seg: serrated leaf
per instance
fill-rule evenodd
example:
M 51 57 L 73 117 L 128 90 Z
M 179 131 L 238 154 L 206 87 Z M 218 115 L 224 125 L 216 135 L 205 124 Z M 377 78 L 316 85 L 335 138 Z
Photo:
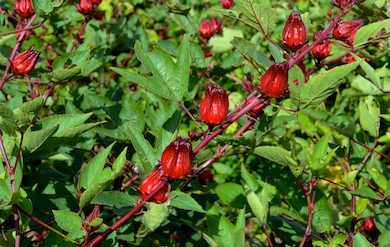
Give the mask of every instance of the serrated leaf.
M 65 129 L 61 131 L 57 131 L 53 136 L 53 137 L 60 138 L 72 138 L 76 137 L 89 130 L 96 126 L 100 125 L 101 124 L 105 122 L 103 120 L 102 122 L 83 124 L 81 124 L 77 126 L 70 128 Z
M 205 212 L 202 207 L 196 200 L 186 193 L 184 193 L 180 191 L 175 190 L 170 193 L 169 196 L 172 199 L 170 203 L 171 206 L 185 210 L 192 210 L 197 212 L 204 213 Z
M 310 159 L 311 166 L 314 171 L 319 170 L 325 165 L 326 165 L 323 161 L 327 152 L 329 139 L 329 135 L 325 135 L 316 145 L 312 154 L 307 158 L 311 158 Z
M 0 103 L 0 129 L 9 135 L 13 136 L 18 129 L 18 127 L 16 121 L 16 117 L 13 111 L 3 103 Z
M 257 192 L 260 187 L 260 185 L 257 181 L 253 176 L 253 175 L 249 173 L 249 172 L 246 168 L 244 164 L 242 164 L 241 167 L 241 176 L 243 179 L 245 183 L 252 191 Z
M 46 16 L 50 14 L 53 10 L 53 6 L 51 2 L 52 1 L 46 0 L 33 0 L 33 5 L 36 12 L 37 13 L 42 17 L 42 16 Z
M 42 130 L 34 131 L 27 131 L 24 135 L 24 137 L 22 145 L 23 154 L 33 153 L 36 150 L 49 138 L 57 131 L 58 127 L 58 125 L 56 125 Z
M 373 97 L 369 96 L 364 103 L 362 100 L 359 104 L 359 120 L 361 125 L 364 130 L 368 132 L 371 136 L 375 137 L 379 134 L 378 133 L 380 126 L 380 113 L 379 109 L 373 101 Z
M 360 65 L 362 69 L 363 69 L 366 74 L 366 75 L 375 86 L 379 88 L 382 88 L 382 83 L 380 79 L 378 74 L 375 72 L 374 68 L 365 61 L 363 60 Z
M 0 179 L 0 206 L 3 207 L 7 205 L 11 202 L 12 192 L 11 187 L 4 181 L 6 180 Z
M 55 59 L 52 65 L 53 71 L 60 69 L 66 68 L 66 69 L 72 65 L 76 65 L 82 68 L 88 63 L 86 62 L 90 54 L 90 50 L 86 50 L 84 51 L 79 51 L 75 52 L 67 53 Z
M 168 217 L 169 213 L 169 209 L 167 205 L 166 204 L 148 203 L 147 204 L 147 211 L 143 214 L 142 219 L 142 223 L 143 223 L 145 227 L 144 231 L 141 234 L 141 236 L 145 236 L 150 233 L 151 233 L 157 229 L 165 220 Z
M 353 190 L 348 193 L 355 195 L 362 197 L 362 198 L 366 198 L 375 200 L 379 201 L 383 200 L 375 191 L 368 187 L 364 186 L 364 187 L 354 190 Z
M 253 58 L 256 63 L 260 65 L 263 70 L 266 70 L 272 63 L 273 62 L 269 61 L 266 55 L 260 51 L 256 51 L 256 45 L 249 41 L 244 38 L 238 37 L 234 37 L 231 41 L 231 43 L 244 57 L 248 59 Z
M 247 201 L 252 211 L 257 218 L 261 223 L 265 223 L 266 216 L 265 215 L 266 210 L 265 209 L 260 199 L 256 194 L 255 192 L 248 188 L 246 188 L 246 195 Z
M 269 1 L 267 0 L 258 1 L 254 0 L 235 0 L 236 9 L 243 15 L 238 19 L 246 24 L 252 27 L 266 35 L 268 35 L 275 26 L 276 11 L 272 9 Z
M 188 36 L 185 35 L 179 50 L 176 64 L 170 55 L 166 51 L 159 47 L 155 47 L 153 51 L 147 53 L 143 50 L 139 41 L 136 42 L 135 49 L 137 57 L 146 68 L 151 71 L 152 75 L 153 76 L 145 77 L 133 72 L 123 69 L 111 67 L 111 69 L 126 78 L 167 99 L 181 101 L 188 88 L 190 59 L 189 58 L 189 45 Z
M 307 83 L 303 85 L 303 91 L 294 90 L 292 84 L 290 89 L 292 102 L 300 109 L 308 107 L 316 107 L 327 99 L 330 95 L 334 93 L 343 82 L 343 78 L 347 76 L 350 72 L 355 70 L 362 60 L 345 65 L 339 66 L 335 68 L 322 73 L 317 76 L 311 78 Z
M 78 66 L 73 67 L 68 69 L 66 68 L 60 68 L 53 70 L 52 75 L 52 79 L 53 81 L 62 82 L 66 82 L 74 78 L 80 74 L 81 70 L 82 69 Z
M 285 149 L 279 147 L 269 146 L 261 146 L 254 149 L 254 154 L 258 155 L 271 161 L 281 165 L 288 166 L 288 162 L 286 158 L 286 156 L 291 156 L 291 152 Z
M 125 163 L 126 157 L 127 147 L 126 147 L 117 158 L 114 163 L 113 162 L 112 168 L 108 167 L 104 168 L 103 170 L 96 178 L 90 186 L 90 187 L 83 192 L 80 198 L 79 205 L 82 208 L 89 204 L 92 200 L 102 192 L 111 182 L 115 180 L 122 171 Z
M 386 191 L 387 190 L 389 186 L 389 182 L 388 178 L 387 178 L 382 174 L 381 174 L 377 171 L 370 169 L 369 168 L 368 172 L 372 178 L 372 179 L 375 183 L 376 184 L 384 191 Z
M 132 143 L 144 167 L 145 173 L 149 173 L 156 164 L 159 157 L 156 157 L 156 154 L 153 148 L 150 143 L 146 140 L 141 132 L 137 129 L 132 126 L 129 125 L 128 128 Z
M 321 233 L 328 232 L 330 231 L 332 224 L 332 217 L 330 209 L 326 198 L 321 191 L 317 190 L 317 195 L 314 206 L 313 220 L 312 220 L 315 230 Z
M 22 129 L 26 128 L 29 126 L 30 122 L 33 118 L 38 112 L 41 108 L 43 104 L 43 98 L 42 96 L 34 99 L 30 101 L 25 102 L 16 109 L 13 111 L 17 120 L 17 122 L 18 126 Z
M 219 184 L 214 187 L 213 188 L 223 204 L 228 205 L 232 207 L 241 208 L 245 205 L 245 200 L 246 202 L 244 191 L 241 185 L 235 183 L 229 182 L 227 183 Z
M 82 188 L 87 189 L 91 186 L 96 179 L 97 175 L 102 172 L 108 156 L 111 150 L 115 143 L 113 143 L 110 145 L 102 151 L 97 154 L 85 167 L 81 172 L 79 176 L 79 180 L 78 187 L 79 191 Z
M 119 115 L 120 120 L 122 120 L 124 126 L 129 125 L 130 125 L 142 132 L 144 128 L 145 122 L 145 117 L 143 113 L 140 109 L 137 103 L 131 97 L 130 93 L 126 94 L 122 97 L 122 106 Z M 126 129 L 126 127 L 123 128 Z
M 353 43 L 354 47 L 361 45 L 365 43 L 370 39 L 368 38 L 375 38 L 376 35 L 383 29 L 385 29 L 388 34 L 390 31 L 390 19 L 385 19 L 387 20 L 384 20 L 368 24 L 361 27 L 360 27 L 356 33 Z
M 91 204 L 105 205 L 107 206 L 114 207 L 118 209 L 124 207 L 129 207 L 134 206 L 134 205 L 138 199 L 139 201 L 139 196 L 137 195 L 130 195 L 126 192 L 116 191 L 103 191 L 95 198 L 91 201 Z
M 45 118 L 42 119 L 35 124 L 33 130 L 37 130 L 49 128 L 58 125 L 58 132 L 59 132 L 65 129 L 69 129 L 85 122 L 93 113 L 91 112 L 92 113 L 80 114 L 66 114 L 56 115 Z

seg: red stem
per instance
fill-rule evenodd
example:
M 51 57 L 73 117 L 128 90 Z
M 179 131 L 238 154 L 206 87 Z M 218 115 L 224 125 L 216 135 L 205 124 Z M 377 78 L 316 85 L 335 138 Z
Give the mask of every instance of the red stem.
M 116 222 L 104 232 L 91 241 L 88 245 L 85 246 L 90 247 L 92 247 L 97 245 L 105 239 L 107 238 L 107 236 L 124 224 L 143 208 L 145 202 L 150 201 L 154 196 L 158 194 L 160 190 L 164 188 L 167 185 L 168 181 L 164 180 L 155 190 L 144 199 L 142 200 L 137 204 L 136 204 L 134 208 L 124 216 Z
M 0 83 L 0 91 L 4 85 L 8 80 L 8 72 L 11 67 L 11 62 L 14 58 L 21 44 L 21 42 L 26 34 L 29 28 L 37 17 L 37 16 L 35 13 L 30 20 L 26 25 L 24 29 L 24 31 L 22 31 L 14 47 L 4 72 L 2 79 Z

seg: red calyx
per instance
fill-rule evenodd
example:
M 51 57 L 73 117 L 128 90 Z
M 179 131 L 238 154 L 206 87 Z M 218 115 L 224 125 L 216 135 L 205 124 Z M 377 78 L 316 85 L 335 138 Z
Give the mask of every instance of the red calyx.
M 208 169 L 204 171 L 198 176 L 198 181 L 203 185 L 205 185 L 210 182 L 213 182 L 214 176 L 213 172 L 209 169 Z
M 25 26 L 23 22 L 18 22 L 16 26 L 16 30 L 20 30 L 24 29 Z M 26 32 L 22 40 L 22 41 L 28 39 L 28 37 L 29 37 L 31 33 L 30 31 L 26 31 Z M 21 32 L 17 32 L 16 35 L 16 39 L 19 40 L 19 38 L 23 31 L 19 31 Z
M 12 61 L 12 70 L 14 75 L 24 75 L 28 74 L 34 69 L 36 62 L 37 62 L 40 55 L 40 52 L 32 50 L 32 45 L 29 49 L 17 55 Z
M 360 20 L 347 21 L 343 22 L 344 21 L 339 22 L 333 30 L 333 37 L 338 40 L 340 40 L 344 42 L 349 45 L 353 45 L 353 42 L 357 31 L 360 27 L 364 25 L 364 24 L 363 20 L 358 19 Z
M 202 19 L 199 30 L 199 33 L 201 37 L 208 40 L 209 39 L 214 35 L 214 27 L 212 21 L 208 19 Z
M 34 13 L 35 15 L 34 6 L 33 8 L 32 0 L 16 0 L 15 5 L 15 12 L 20 16 L 23 18 L 30 18 Z
M 188 175 L 190 170 L 193 158 L 192 144 L 187 140 L 178 137 L 175 141 L 171 142 L 164 150 L 161 158 L 161 162 L 163 170 L 166 175 L 171 178 L 177 179 L 181 179 Z
M 343 9 L 349 6 L 352 6 L 355 2 L 355 0 L 333 0 L 332 2 L 334 6 L 339 7 L 337 8 Z
M 292 11 L 284 27 L 282 34 L 282 40 L 286 47 L 293 52 L 296 51 L 300 48 L 306 43 L 307 39 L 306 29 L 299 12 L 295 11 Z
M 222 25 L 221 20 L 220 20 L 216 17 L 212 18 L 210 20 L 212 24 L 213 28 L 213 34 L 220 33 L 222 32 Z
M 228 112 L 229 102 L 227 93 L 224 89 L 215 84 L 209 84 L 206 90 L 205 95 L 200 105 L 200 120 L 209 126 L 212 127 L 222 123 L 226 118 Z
M 312 48 L 311 52 L 312 52 L 313 57 L 319 60 L 321 60 L 325 58 L 330 55 L 331 49 L 331 45 L 329 40 L 327 38 Z
M 223 8 L 228 9 L 230 9 L 234 4 L 233 0 L 221 0 L 221 5 L 222 3 Z
M 377 231 L 377 230 L 374 219 L 372 218 L 374 217 L 369 217 L 364 220 L 364 230 L 367 232 L 373 232 Z
M 151 172 L 142 182 L 140 188 L 139 193 L 142 199 L 144 199 L 152 192 L 163 182 L 167 180 L 167 177 L 166 177 L 162 168 L 161 165 L 157 165 Z M 152 202 L 159 203 L 164 203 L 168 198 L 169 191 L 169 187 L 168 184 L 162 188 L 150 201 Z
M 92 211 L 87 217 L 83 223 L 83 228 L 88 232 L 92 232 L 100 228 L 101 224 L 93 226 L 91 223 L 92 221 L 99 217 L 100 213 L 100 208 L 97 204 Z
M 247 112 L 253 116 L 256 116 L 262 113 L 265 106 L 269 105 L 269 100 L 267 100 L 260 103 L 261 104 L 256 105 L 251 109 Z M 246 100 L 245 105 L 246 106 L 250 104 L 255 98 L 251 98 L 248 100 Z
M 261 84 L 258 86 L 261 93 L 264 94 L 270 98 L 278 98 L 283 96 L 287 86 L 288 80 L 288 76 L 289 66 L 287 62 L 283 62 L 279 63 L 274 63 L 264 74 L 261 79 Z
M 80 2 L 78 6 L 78 11 L 84 15 L 89 15 L 93 13 L 94 12 L 94 8 L 93 4 L 91 0 L 80 0 Z

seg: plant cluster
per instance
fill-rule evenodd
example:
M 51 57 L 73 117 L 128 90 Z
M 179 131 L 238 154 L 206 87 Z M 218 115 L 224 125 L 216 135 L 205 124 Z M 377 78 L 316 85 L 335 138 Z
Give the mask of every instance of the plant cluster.
M 286 1 L 260 0 L 157 1 L 82 0 L 78 1 L 48 0 L 1 1 L 0 70 L 4 73 L 0 82 L 0 148 L 2 165 L 0 169 L 0 246 L 232 246 L 390 246 L 390 155 L 390 73 L 387 66 L 390 61 L 390 4 L 383 0 Z

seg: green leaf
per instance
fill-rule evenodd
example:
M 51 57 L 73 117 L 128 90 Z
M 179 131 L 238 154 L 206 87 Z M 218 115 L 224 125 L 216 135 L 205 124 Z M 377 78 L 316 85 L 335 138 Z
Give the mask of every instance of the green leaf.
M 132 99 L 130 93 L 126 94 L 122 97 L 122 105 L 121 110 L 119 114 L 119 118 L 123 121 L 123 126 L 130 125 L 142 132 L 144 128 L 145 122 L 145 117 L 143 113 L 136 102 Z M 128 128 L 124 127 L 124 131 Z
M 359 232 L 357 232 L 353 237 L 353 247 L 374 247 L 374 245 L 373 245 Z
M 75 52 L 67 53 L 55 59 L 52 65 L 53 71 L 57 70 L 58 69 L 64 69 L 62 68 L 68 69 L 70 66 L 75 65 L 80 66 L 78 67 L 84 68 L 87 64 L 87 60 L 90 54 L 90 50 L 86 50 L 84 51 L 79 51 Z
M 0 103 L 0 128 L 1 130 L 9 135 L 13 136 L 18 129 L 18 127 L 16 121 L 16 117 L 13 111 L 3 103 Z
M 95 198 L 91 201 L 91 204 L 105 205 L 107 206 L 114 207 L 118 209 L 124 207 L 129 207 L 134 206 L 134 205 L 138 199 L 139 201 L 139 196 L 137 195 L 129 195 L 129 194 L 125 192 L 115 191 L 103 191 Z
M 390 242 L 390 230 L 387 230 L 387 231 L 380 233 L 382 234 L 378 237 L 379 247 L 388 247 L 388 246 Z
M 137 129 L 132 126 L 129 125 L 128 128 L 129 133 L 131 137 L 131 140 L 136 151 L 136 152 L 140 159 L 143 165 L 144 171 L 148 174 L 157 163 L 158 158 L 160 157 L 156 157 L 156 154 L 153 148 L 150 143 L 146 140 L 141 132 Z
M 185 210 L 192 210 L 197 212 L 204 213 L 204 211 L 201 205 L 194 199 L 189 195 L 180 191 L 175 190 L 171 192 L 169 196 L 171 198 L 173 198 L 170 203 L 171 206 Z
M 87 189 L 93 184 L 97 177 L 102 171 L 103 169 L 109 154 L 111 150 L 115 143 L 113 143 L 110 145 L 102 151 L 97 154 L 81 171 L 79 178 L 78 188 L 79 190 L 82 188 Z
M 249 187 L 251 191 L 256 192 L 257 192 L 260 187 L 260 185 L 257 181 L 253 176 L 253 175 L 249 173 L 249 172 L 246 168 L 244 164 L 242 164 L 241 167 L 241 176 L 243 179 L 245 183 Z
M 30 101 L 25 102 L 16 109 L 13 111 L 17 120 L 16 120 L 19 127 L 19 128 L 23 129 L 27 128 L 30 124 L 30 122 L 40 110 L 43 104 L 43 97 L 38 97 Z
M 323 166 L 326 165 L 323 161 L 327 152 L 329 139 L 329 135 L 327 134 L 317 143 L 312 154 L 309 158 L 310 158 L 310 161 L 312 169 L 315 171 L 322 169 Z
M 10 186 L 8 186 L 8 185 L 2 177 L 0 180 L 0 206 L 3 207 L 9 204 L 11 200 L 12 195 L 12 191 Z
M 289 164 L 286 157 L 290 157 L 291 155 L 290 151 L 287 150 L 279 147 L 269 146 L 261 146 L 254 149 L 254 154 L 258 155 L 271 161 L 281 165 L 288 166 Z
M 254 0 L 236 0 L 235 3 L 237 10 L 243 15 L 238 19 L 246 24 L 252 27 L 266 35 L 270 33 L 275 26 L 276 11 L 272 9 L 269 1 L 267 0 L 258 1 Z
M 81 70 L 82 69 L 78 66 L 74 66 L 76 67 L 68 68 L 61 68 L 53 70 L 52 75 L 52 79 L 53 81 L 62 82 L 66 82 L 74 78 L 80 74 Z
M 373 169 L 368 169 L 368 173 L 369 173 L 372 179 L 379 187 L 381 189 L 386 192 L 389 187 L 389 183 L 390 185 L 388 178 L 387 178 L 382 174 L 381 174 L 377 171 Z
M 334 245 L 340 245 L 345 243 L 345 242 L 348 238 L 348 236 L 342 234 L 338 234 L 336 235 L 331 239 L 330 243 Z
M 45 129 L 58 125 L 58 128 L 57 133 L 63 130 L 68 129 L 67 131 L 72 128 L 76 126 L 85 122 L 93 113 L 91 112 L 92 113 L 82 114 L 64 114 L 51 116 L 43 119 L 37 122 L 34 126 L 33 130 L 38 130 Z
M 383 200 L 380 196 L 375 193 L 375 191 L 368 187 L 364 186 L 365 187 L 359 188 L 360 189 L 350 191 L 349 193 L 355 195 L 359 196 L 363 198 L 366 198 L 375 200 L 379 201 Z
M 177 60 L 175 64 L 172 58 L 166 51 L 159 47 L 155 47 L 152 52 L 147 53 L 143 50 L 139 41 L 135 45 L 135 49 L 137 57 L 146 68 L 151 71 L 152 76 L 148 77 L 145 77 L 133 72 L 123 69 L 111 67 L 111 69 L 126 78 L 167 99 L 179 101 L 181 100 L 188 89 L 190 57 L 189 56 L 189 45 L 188 36 L 185 35 L 182 43 L 179 49 Z
M 363 60 L 360 65 L 362 69 L 363 69 L 366 74 L 366 75 L 376 87 L 381 88 L 382 88 L 382 83 L 380 79 L 378 74 L 375 72 L 374 68 L 370 67 L 372 66 L 367 63 L 367 62 Z
M 331 228 L 332 224 L 332 217 L 330 209 L 325 196 L 320 190 L 317 190 L 317 194 L 314 206 L 313 221 L 312 219 L 314 229 L 319 232 L 322 233 L 329 232 Z
M 53 210 L 54 218 L 60 228 L 65 231 L 69 233 L 68 237 L 73 238 L 81 238 L 84 234 L 82 230 L 82 221 L 81 217 L 77 214 L 73 212 L 65 210 Z
M 375 137 L 379 134 L 378 133 L 380 126 L 380 113 L 379 109 L 374 102 L 373 103 L 374 99 L 372 96 L 368 96 L 366 100 L 359 103 L 359 120 L 361 125 L 364 130 L 368 132 L 371 136 Z
M 146 228 L 142 229 L 142 227 L 140 228 L 144 231 L 138 233 L 141 237 L 153 232 L 164 222 L 169 215 L 169 208 L 165 203 L 163 204 L 151 203 L 147 203 L 146 205 L 147 209 L 146 213 L 143 214 L 142 218 L 142 222 Z
M 38 13 L 38 15 L 42 17 L 42 16 L 46 16 L 50 14 L 53 10 L 53 6 L 50 0 L 33 0 L 33 5 L 36 13 Z
M 369 39 L 370 38 L 375 38 L 378 33 L 383 29 L 385 29 L 388 34 L 390 31 L 390 19 L 380 21 L 376 22 L 365 25 L 358 29 L 353 43 L 354 47 L 365 44 Z
M 347 76 L 350 72 L 355 70 L 362 60 L 345 65 L 339 66 L 335 68 L 322 73 L 317 76 L 311 78 L 307 83 L 303 85 L 303 90 L 301 91 L 294 88 L 295 85 L 290 85 L 290 90 L 292 102 L 300 109 L 308 107 L 316 107 L 326 100 L 330 95 L 334 93 L 343 82 L 343 78 Z
M 230 42 L 235 39 L 233 38 L 239 37 L 243 38 L 244 36 L 242 30 L 223 28 L 222 31 L 222 36 L 213 36 L 209 41 L 209 45 L 213 47 L 212 49 L 213 53 L 221 53 L 225 52 L 230 51 L 232 50 L 233 46 Z
M 243 208 L 245 204 L 246 199 L 245 198 L 245 194 L 243 189 L 241 185 L 235 183 L 229 182 L 227 183 L 219 184 L 214 187 L 213 188 L 223 204 L 238 208 Z
M 101 122 L 100 122 L 84 124 L 79 125 L 72 128 L 68 128 L 61 131 L 57 131 L 53 136 L 53 137 L 62 138 L 71 138 L 69 139 L 76 137 L 89 130 L 96 126 L 100 125 L 101 124 L 105 122 L 103 121 Z
M 268 67 L 272 65 L 272 62 L 268 60 L 267 56 L 262 52 L 260 51 L 256 51 L 256 45 L 242 37 L 234 37 L 231 41 L 231 43 L 242 55 L 248 59 L 253 58 L 256 63 L 260 65 L 263 70 L 266 70 Z
M 52 137 L 55 132 L 57 131 L 58 127 L 58 125 L 54 125 L 56 126 L 48 127 L 48 128 L 36 131 L 27 131 L 24 135 L 22 146 L 23 154 L 27 154 L 32 153 L 40 147 L 48 138 Z
M 247 187 L 245 190 L 247 201 L 252 211 L 257 218 L 260 222 L 262 224 L 266 222 L 266 210 L 260 199 L 255 192 L 250 189 Z
M 107 187 L 111 182 L 115 180 L 122 171 L 125 163 L 126 157 L 127 147 L 126 147 L 117 158 L 112 166 L 112 168 L 108 167 L 104 168 L 101 173 L 97 176 L 89 188 L 84 191 L 80 198 L 79 205 L 81 208 L 86 206 Z

